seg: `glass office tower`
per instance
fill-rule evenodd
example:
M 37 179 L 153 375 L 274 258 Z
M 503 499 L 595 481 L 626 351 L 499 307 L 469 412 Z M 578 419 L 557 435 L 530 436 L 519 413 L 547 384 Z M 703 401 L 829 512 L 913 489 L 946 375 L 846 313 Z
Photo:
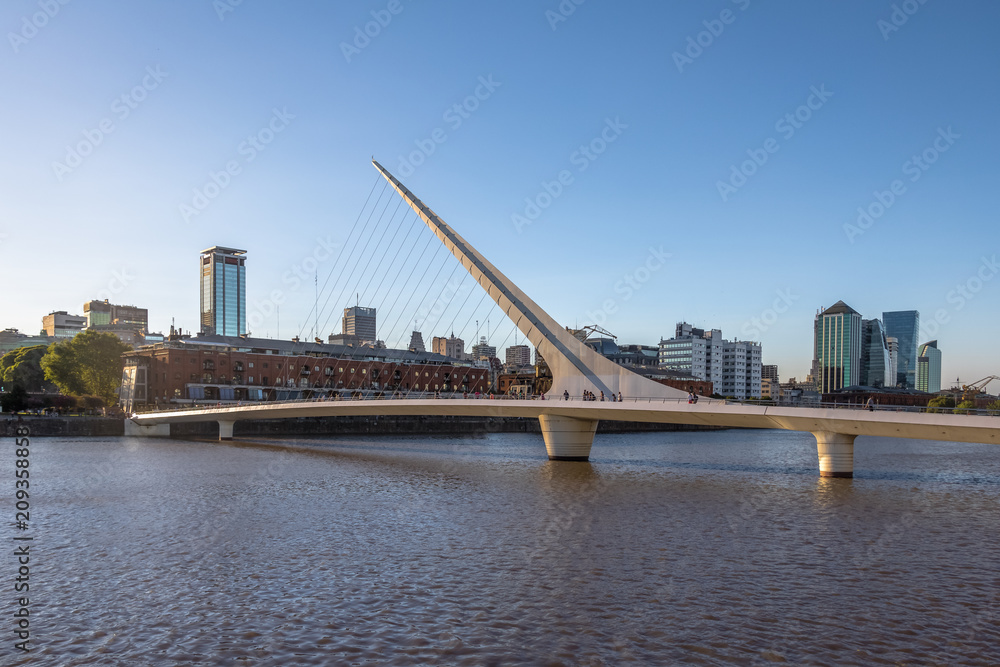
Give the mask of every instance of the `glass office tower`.
M 859 384 L 860 375 L 862 339 L 861 315 L 842 301 L 839 301 L 819 315 L 816 322 L 816 347 L 818 366 L 820 377 L 818 382 L 821 393 L 829 393 L 845 387 Z
M 941 353 L 937 346 L 938 341 L 934 340 L 923 344 L 919 347 L 916 368 L 915 388 L 920 391 L 935 393 L 941 391 Z
M 887 337 L 892 337 L 898 339 L 898 352 L 896 372 L 896 386 L 911 389 L 915 388 L 917 350 L 919 331 L 919 312 L 915 310 L 903 311 L 883 312 L 882 319 Z
M 862 346 L 860 380 L 861 385 L 872 387 L 893 387 L 895 382 L 887 340 L 881 320 L 876 319 L 862 320 Z
M 200 269 L 201 333 L 231 336 L 238 336 L 246 334 L 245 250 L 217 246 L 201 251 Z

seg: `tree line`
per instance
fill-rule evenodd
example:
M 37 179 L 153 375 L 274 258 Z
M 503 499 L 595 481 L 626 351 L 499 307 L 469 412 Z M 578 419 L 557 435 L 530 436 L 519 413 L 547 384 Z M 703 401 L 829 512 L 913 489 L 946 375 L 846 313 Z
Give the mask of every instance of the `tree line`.
M 29 394 L 57 389 L 65 395 L 79 398 L 89 406 L 99 403 L 110 405 L 115 402 L 123 367 L 122 355 L 131 348 L 113 334 L 87 330 L 70 339 L 45 345 L 24 347 L 13 350 L 0 357 L 0 379 L 3 389 L 0 402 L 5 412 L 17 411 L 29 406 Z

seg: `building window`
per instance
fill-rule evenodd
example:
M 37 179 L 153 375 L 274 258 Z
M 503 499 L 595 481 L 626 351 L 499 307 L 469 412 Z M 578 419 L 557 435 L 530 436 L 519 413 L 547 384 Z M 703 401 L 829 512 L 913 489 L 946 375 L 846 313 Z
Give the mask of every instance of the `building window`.
M 249 368 L 252 369 L 254 368 L 254 362 L 249 362 L 248 365 Z

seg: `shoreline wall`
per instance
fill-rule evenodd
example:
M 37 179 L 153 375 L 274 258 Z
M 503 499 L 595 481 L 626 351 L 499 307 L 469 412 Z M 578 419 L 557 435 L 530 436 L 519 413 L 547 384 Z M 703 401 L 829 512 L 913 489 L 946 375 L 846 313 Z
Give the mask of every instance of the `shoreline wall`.
M 499 417 L 388 416 L 361 416 L 357 417 L 314 417 L 273 420 L 240 420 L 234 424 L 234 436 L 349 435 L 412 435 L 416 434 L 449 435 L 496 433 L 540 433 L 539 421 L 533 418 Z M 32 437 L 109 437 L 124 436 L 124 420 L 120 418 L 82 417 L 25 417 L 22 423 L 30 428 Z M 721 430 L 725 427 L 632 422 L 601 421 L 597 433 L 611 433 Z M 171 438 L 218 436 L 218 424 L 213 422 L 171 424 Z M 16 418 L 0 416 L 0 431 L 11 437 L 18 423 Z

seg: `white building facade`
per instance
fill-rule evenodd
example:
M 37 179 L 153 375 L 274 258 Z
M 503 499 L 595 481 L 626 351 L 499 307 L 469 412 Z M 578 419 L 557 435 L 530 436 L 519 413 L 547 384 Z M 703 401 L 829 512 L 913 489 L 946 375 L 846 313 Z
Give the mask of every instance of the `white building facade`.
M 702 380 L 712 381 L 715 392 L 724 396 L 732 396 L 741 400 L 761 398 L 762 356 L 760 343 L 746 341 L 727 341 L 723 339 L 721 330 L 701 330 L 683 322 L 677 324 L 674 338 L 659 343 L 659 367 L 687 373 Z

